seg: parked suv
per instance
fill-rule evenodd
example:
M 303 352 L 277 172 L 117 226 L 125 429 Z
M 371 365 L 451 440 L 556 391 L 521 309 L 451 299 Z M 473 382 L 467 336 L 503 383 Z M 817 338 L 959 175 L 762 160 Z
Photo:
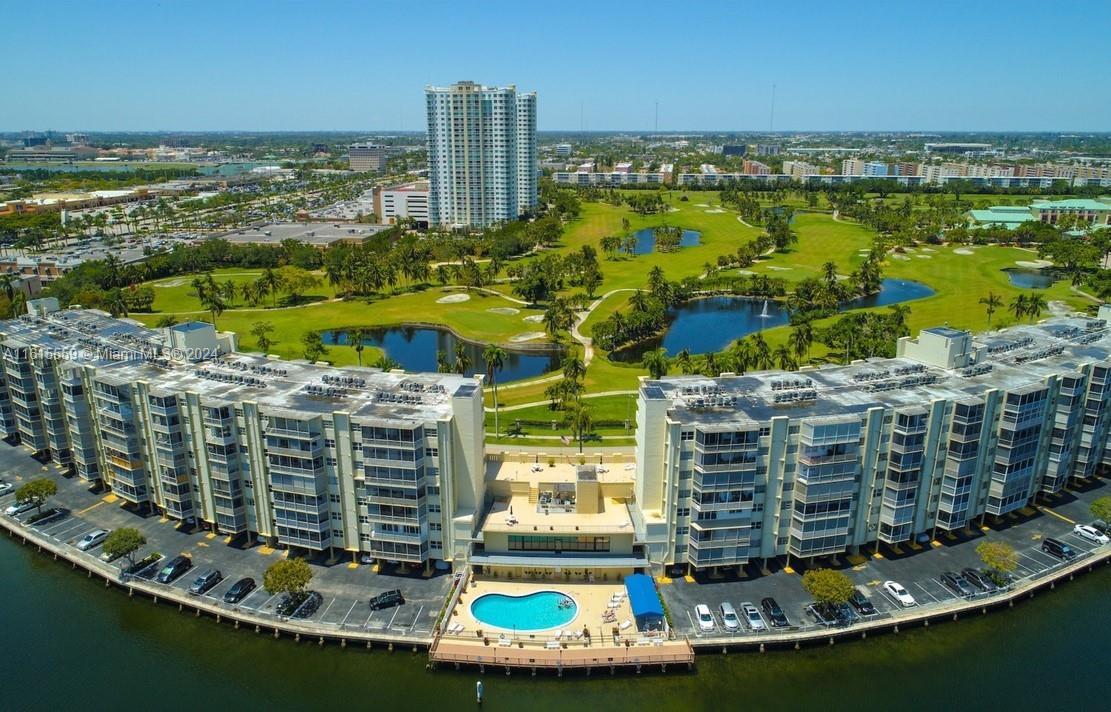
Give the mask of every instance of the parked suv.
M 993 593 L 997 591 L 998 587 L 991 577 L 978 570 L 971 568 L 965 568 L 961 573 L 968 582 L 977 587 L 986 593 Z
M 773 627 L 786 627 L 790 626 L 790 622 L 782 609 L 774 598 L 770 597 L 766 597 L 761 600 L 761 607 L 767 619 Z
M 1066 543 L 1057 539 L 1051 538 L 1047 538 L 1042 541 L 1041 549 L 1042 551 L 1062 560 L 1067 561 L 1074 559 L 1077 555 L 1075 551 Z
M 191 568 L 193 564 L 190 558 L 184 555 L 178 555 L 168 562 L 158 573 L 155 580 L 159 583 L 168 584 L 173 582 Z
M 942 574 L 939 578 L 940 582 L 955 594 L 961 597 L 968 598 L 974 596 L 976 591 L 960 574 L 950 571 Z
M 210 568 L 201 572 L 193 582 L 187 592 L 195 595 L 202 595 L 210 590 L 220 582 L 223 578 L 222 574 L 218 569 Z
M 256 583 L 253 578 L 246 577 L 236 581 L 228 590 L 223 597 L 224 603 L 238 603 L 246 597 L 249 593 L 255 589 Z
M 373 597 L 369 601 L 369 605 L 372 610 L 378 610 L 395 606 L 399 606 L 405 603 L 403 596 L 400 590 L 395 589 L 381 593 Z

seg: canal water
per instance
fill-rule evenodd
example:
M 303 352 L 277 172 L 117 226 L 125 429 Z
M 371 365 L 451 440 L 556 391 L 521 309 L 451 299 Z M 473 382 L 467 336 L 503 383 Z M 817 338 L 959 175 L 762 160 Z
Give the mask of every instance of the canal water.
M 278 641 L 187 614 L 104 586 L 0 535 L 0 594 L 4 603 L 3 709 L 15 710 L 89 710 L 156 709 L 162 712 L 233 709 L 257 710 L 377 709 L 404 712 L 410 710 L 473 709 L 477 671 L 425 671 L 425 655 Z M 592 710 L 876 710 L 998 709 L 1011 710 L 1091 710 L 1103 708 L 1111 692 L 1111 675 L 1107 675 L 1107 645 L 1111 638 L 1111 615 L 1107 615 L 1107 593 L 1111 586 L 1111 567 L 1106 567 L 1009 610 L 901 633 L 795 651 L 699 655 L 695 672 L 581 675 L 556 676 L 486 671 L 484 710 Z
M 471 364 L 464 374 L 487 373 L 482 356 L 485 344 L 462 340 L 446 329 L 429 326 L 402 326 L 365 328 L 364 345 L 381 348 L 407 372 L 437 372 L 437 351 L 445 352 L 450 362 L 454 362 L 456 347 L 461 342 Z M 541 347 L 528 350 L 503 347 L 507 355 L 503 368 L 497 375 L 498 383 L 533 377 L 560 368 L 562 352 L 558 347 Z M 353 332 L 349 330 L 321 331 L 322 341 L 327 345 L 344 345 L 352 343 Z
M 639 362 L 647 352 L 662 347 L 672 356 L 687 348 L 692 354 L 722 351 L 733 341 L 754 332 L 787 324 L 790 316 L 777 302 L 768 299 L 765 313 L 765 300 L 728 295 L 689 300 L 672 310 L 670 324 L 662 335 L 635 344 L 610 354 L 612 360 L 623 362 Z M 928 297 L 935 292 L 929 287 L 914 281 L 888 278 L 883 280 L 881 290 L 876 294 L 851 300 L 842 306 L 842 310 L 877 307 Z

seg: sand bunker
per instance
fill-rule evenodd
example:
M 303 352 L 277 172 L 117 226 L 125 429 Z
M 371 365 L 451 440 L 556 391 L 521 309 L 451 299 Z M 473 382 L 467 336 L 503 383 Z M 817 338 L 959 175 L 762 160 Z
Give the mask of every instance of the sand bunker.
M 766 268 L 770 270 L 779 271 L 790 271 L 792 268 L 773 265 L 767 265 Z
M 915 255 L 916 258 L 923 259 L 932 259 L 932 255 L 923 255 L 919 254 L 921 255 Z
M 921 251 L 931 253 L 936 253 L 935 249 L 923 247 L 922 249 L 921 247 Z
M 468 301 L 471 298 L 469 294 L 460 293 L 458 294 L 452 294 L 436 299 L 437 303 L 446 304 L 459 303 Z
M 953 254 L 960 255 L 972 255 L 975 253 L 971 249 L 963 248 L 958 248 L 953 250 Z
M 704 211 L 705 213 L 710 214 L 719 214 L 727 212 L 724 209 L 716 208 L 714 209 L 708 209 Z
M 1051 266 L 1053 263 L 1049 261 L 1040 259 L 1031 261 L 1021 260 L 1015 262 L 1015 264 L 1021 267 L 1031 269 L 1040 269 Z
M 177 278 L 155 283 L 154 286 L 161 288 L 171 288 L 181 286 L 187 283 L 187 280 L 183 278 Z
M 517 343 L 546 338 L 546 333 L 542 331 L 538 331 L 536 332 L 527 332 L 510 337 L 509 342 Z
M 530 323 L 541 323 L 544 319 L 544 315 L 540 314 L 536 314 L 534 315 L 530 315 L 523 318 L 523 321 Z
M 710 207 L 709 204 L 703 203 L 697 203 L 696 206 L 699 207 L 707 208 Z
M 513 315 L 517 314 L 521 311 L 517 308 L 505 307 L 496 307 L 487 309 L 488 312 L 503 315 Z
M 669 207 L 668 212 L 678 212 L 681 211 L 677 208 L 673 207 Z
M 894 259 L 905 261 L 909 261 L 911 258 L 905 255 L 899 254 L 893 254 L 890 256 Z
M 757 274 L 751 270 L 743 269 L 739 269 L 738 274 L 750 276 Z

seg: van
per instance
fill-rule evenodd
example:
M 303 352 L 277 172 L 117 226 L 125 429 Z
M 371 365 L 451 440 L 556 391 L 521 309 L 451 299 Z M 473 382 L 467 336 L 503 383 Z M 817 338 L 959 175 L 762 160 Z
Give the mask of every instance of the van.
M 723 602 L 720 606 L 720 615 L 725 629 L 730 630 L 738 630 L 740 626 L 740 622 L 735 609 L 731 603 L 727 602 Z
M 224 579 L 219 569 L 209 568 L 201 572 L 193 582 L 188 590 L 188 594 L 201 595 L 207 592 Z
M 1069 545 L 1062 541 L 1052 538 L 1047 538 L 1042 541 L 1041 550 L 1057 558 L 1067 561 L 1075 558 L 1077 554 Z

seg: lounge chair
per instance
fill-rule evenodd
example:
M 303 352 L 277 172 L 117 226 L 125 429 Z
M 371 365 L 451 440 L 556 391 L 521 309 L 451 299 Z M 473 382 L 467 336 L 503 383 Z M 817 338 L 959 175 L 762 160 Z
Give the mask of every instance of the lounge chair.
M 560 642 L 557 640 L 548 641 L 545 645 L 546 649 L 552 650 L 556 650 L 560 648 Z
M 563 630 L 559 630 L 554 634 L 554 639 L 555 641 L 559 641 L 562 637 L 563 633 Z
M 627 629 L 632 626 L 632 622 L 629 620 L 625 620 L 620 624 L 619 629 L 623 631 Z
M 574 638 L 577 640 L 581 640 L 584 634 L 582 630 L 578 631 L 574 634 Z
M 503 647 L 508 647 L 512 645 L 512 640 L 507 636 L 503 635 L 499 637 L 498 644 Z

